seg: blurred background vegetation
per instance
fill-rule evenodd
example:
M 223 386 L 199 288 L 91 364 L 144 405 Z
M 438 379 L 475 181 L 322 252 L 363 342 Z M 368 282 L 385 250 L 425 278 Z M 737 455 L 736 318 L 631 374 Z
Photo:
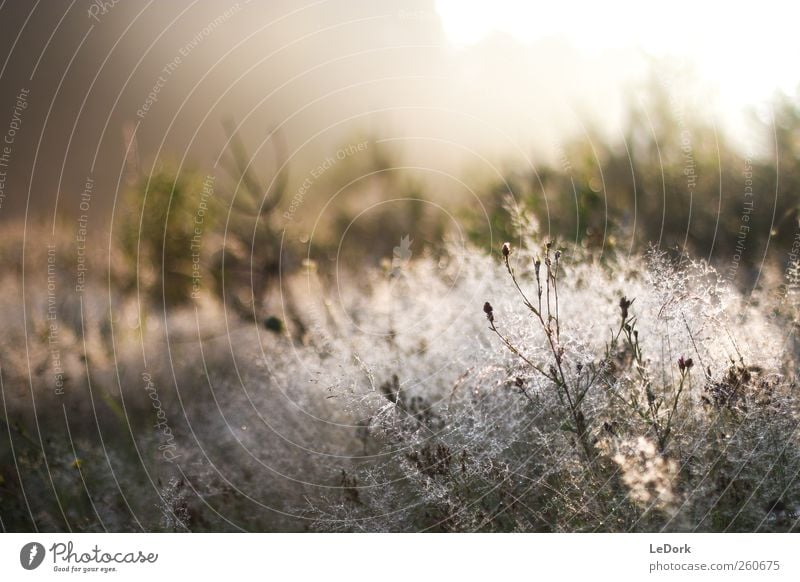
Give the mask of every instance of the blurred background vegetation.
M 764 268 L 786 269 L 798 230 L 800 206 L 800 109 L 798 99 L 783 94 L 774 98 L 775 124 L 751 119 L 760 143 L 771 144 L 771 154 L 758 149 L 743 153 L 715 126 L 677 108 L 665 89 L 653 82 L 647 112 L 632 104 L 621 139 L 617 143 L 593 134 L 568 142 L 559 150 L 556 162 L 532 167 L 507 162 L 498 176 L 473 172 L 464 178 L 477 197 L 441 205 L 448 195 L 406 171 L 403 160 L 373 137 L 356 136 L 344 144 L 367 143 L 364 155 L 348 155 L 312 181 L 312 188 L 290 189 L 291 167 L 278 145 L 272 162 L 258 167 L 242 139 L 226 124 L 230 145 L 226 177 L 216 182 L 204 225 L 202 269 L 213 285 L 208 289 L 241 316 L 266 321 L 267 315 L 252 312 L 282 273 L 289 276 L 311 260 L 323 277 L 333 277 L 337 268 L 354 272 L 391 261 L 394 249 L 406 235 L 415 241 L 412 256 L 439 256 L 448 243 L 468 243 L 491 253 L 502 241 L 519 239 L 521 228 L 537 228 L 541 236 L 574 243 L 600 255 L 609 252 L 634 253 L 653 246 L 706 259 L 742 291 L 752 290 Z M 167 307 L 184 303 L 191 296 L 191 241 L 203 175 L 186 169 L 176 174 L 174 166 L 164 166 L 129 190 L 125 202 L 141 224 L 123 212 L 121 248 L 133 275 L 139 263 L 138 283 L 160 304 L 162 289 Z M 123 288 L 130 288 L 138 278 L 134 275 Z

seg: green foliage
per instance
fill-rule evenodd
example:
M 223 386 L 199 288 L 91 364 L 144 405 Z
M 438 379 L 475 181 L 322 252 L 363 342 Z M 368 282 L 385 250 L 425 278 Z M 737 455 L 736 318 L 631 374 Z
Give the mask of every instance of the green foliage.
M 630 105 L 622 139 L 612 140 L 593 132 L 567 143 L 551 164 L 538 165 L 535 170 L 514 170 L 485 188 L 485 204 L 489 214 L 489 227 L 472 214 L 472 241 L 485 245 L 491 233 L 498 240 L 515 240 L 508 230 L 513 224 L 512 206 L 534 215 L 545 233 L 555 233 L 586 246 L 606 249 L 626 239 L 635 247 L 646 248 L 651 242 L 708 257 L 723 270 L 731 266 L 731 257 L 737 255 L 736 268 L 729 274 L 747 285 L 755 276 L 766 250 L 788 252 L 798 227 L 800 175 L 800 107 L 797 99 L 784 96 L 774 100 L 774 120 L 754 120 L 756 140 L 747 152 L 709 121 L 692 115 L 690 107 L 655 81 L 643 100 L 645 104 Z
M 216 205 L 202 202 L 203 182 L 197 175 L 185 171 L 179 174 L 170 168 L 164 167 L 143 178 L 128 194 L 125 201 L 125 210 L 119 222 L 118 238 L 121 251 L 126 263 L 129 289 L 136 286 L 147 294 L 155 305 L 162 305 L 167 308 L 183 304 L 190 299 L 192 290 L 193 254 L 201 252 L 203 239 L 213 227 L 217 213 Z

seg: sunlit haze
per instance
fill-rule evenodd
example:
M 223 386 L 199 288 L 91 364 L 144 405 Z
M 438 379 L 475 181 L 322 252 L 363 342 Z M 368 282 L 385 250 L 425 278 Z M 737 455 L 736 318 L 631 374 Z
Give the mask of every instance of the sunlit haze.
M 511 0 L 437 0 L 436 7 L 449 43 L 464 48 L 479 45 L 493 34 L 505 34 L 534 50 L 545 41 L 561 40 L 579 49 L 585 59 L 603 61 L 602 67 L 630 67 L 631 63 L 620 60 L 620 53 L 671 60 L 694 69 L 699 80 L 718 90 L 720 107 L 731 122 L 742 108 L 761 104 L 778 90 L 793 94 L 800 80 L 800 71 L 795 63 L 800 50 L 800 36 L 796 32 L 798 10 L 794 4 L 783 2 L 730 2 L 721 7 L 719 3 L 682 0 L 658 4 L 625 0 L 590 3 L 573 0 L 546 3 L 518 2 Z

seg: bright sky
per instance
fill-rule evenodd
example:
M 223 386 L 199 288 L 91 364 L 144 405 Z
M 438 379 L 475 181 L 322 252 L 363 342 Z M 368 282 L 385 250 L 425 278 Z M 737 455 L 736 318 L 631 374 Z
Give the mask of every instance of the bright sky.
M 437 0 L 436 6 L 448 38 L 454 45 L 467 46 L 475 44 L 492 32 L 504 32 L 524 43 L 555 37 L 564 39 L 582 50 L 594 55 L 609 49 L 638 48 L 655 57 L 686 58 L 696 69 L 702 78 L 718 88 L 723 107 L 736 107 L 756 103 L 771 96 L 776 88 L 793 94 L 800 82 L 800 32 L 800 4 L 767 0 L 756 2 L 711 2 L 699 0 L 674 0 L 657 3 L 628 0 L 606 0 L 599 2 L 560 0 L 545 2 L 530 2 L 507 0 Z

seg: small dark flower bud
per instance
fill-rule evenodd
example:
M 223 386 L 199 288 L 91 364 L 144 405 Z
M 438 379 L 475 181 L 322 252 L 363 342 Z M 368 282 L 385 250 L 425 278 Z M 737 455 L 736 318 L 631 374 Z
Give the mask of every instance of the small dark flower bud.
M 682 373 L 686 371 L 687 367 L 687 361 L 682 355 L 678 360 L 678 365 L 679 369 Z M 688 360 L 691 362 L 691 359 Z
M 502 247 L 501 253 L 502 252 L 503 257 L 508 257 L 510 253 L 510 244 L 509 242 L 505 242 Z
M 560 250 L 557 250 L 555 253 L 555 260 L 558 262 L 562 254 Z
M 492 323 L 494 319 L 493 314 L 493 308 L 489 302 L 485 302 L 483 309 L 484 313 L 486 314 L 487 318 Z
M 547 241 L 546 243 L 546 247 L 548 250 L 551 249 L 553 242 L 551 241 Z
M 619 305 L 621 313 L 623 320 L 627 319 L 629 314 L 629 309 L 635 300 L 636 299 L 628 300 L 626 296 L 623 296 L 620 300 Z

